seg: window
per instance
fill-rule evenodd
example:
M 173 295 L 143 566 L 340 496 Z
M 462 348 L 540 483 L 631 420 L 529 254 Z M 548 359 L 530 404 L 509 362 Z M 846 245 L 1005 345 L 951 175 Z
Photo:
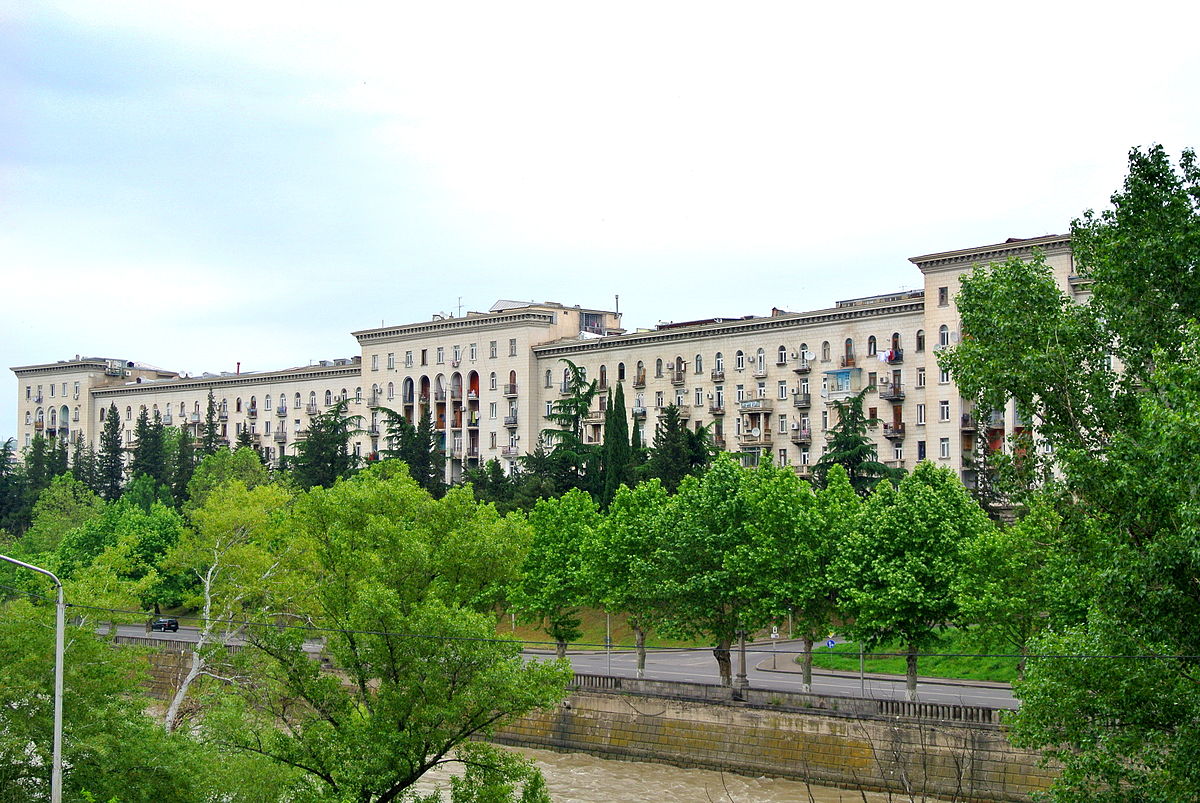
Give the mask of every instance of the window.
M 696 354 L 694 360 L 694 373 L 699 374 L 703 373 L 703 359 L 701 354 Z
M 800 465 L 806 466 L 810 464 L 810 451 L 806 448 L 801 450 L 800 459 Z
M 301 405 L 301 395 L 298 391 L 294 396 L 294 408 L 298 410 Z
M 331 406 L 333 402 L 333 398 L 331 390 L 325 390 L 324 401 L 325 406 Z M 239 401 L 239 410 L 240 408 L 240 399 Z
M 950 419 L 950 402 L 947 400 L 939 400 L 939 422 L 948 422 Z
M 396 366 L 395 361 L 395 353 L 387 353 L 387 370 L 395 370 Z
M 723 372 L 724 369 L 723 354 L 719 352 L 715 354 L 714 363 L 714 370 L 719 373 Z
M 554 411 L 553 408 L 553 402 L 547 401 L 545 405 L 545 415 L 548 417 L 552 415 Z
M 787 415 L 778 415 L 778 427 L 777 431 L 781 434 L 785 433 L 787 430 Z
M 737 384 L 735 390 L 735 394 L 736 401 L 740 402 L 745 400 L 745 389 L 743 384 Z
M 915 350 L 922 353 L 925 349 L 925 335 L 924 330 L 917 330 L 915 337 Z
M 723 385 L 717 385 L 714 390 L 714 403 L 716 408 L 720 409 L 724 409 L 724 389 Z
M 132 418 L 132 410 L 131 406 L 127 406 L 126 413 L 126 421 L 130 421 Z
M 926 450 L 926 441 L 922 440 L 917 442 L 917 460 L 920 461 L 925 459 L 927 455 Z
M 427 349 L 420 349 L 420 365 L 424 367 L 428 365 L 428 358 Z
M 661 378 L 663 375 L 663 361 L 660 357 L 656 361 L 656 370 L 655 374 L 656 378 Z
M 788 395 L 787 380 L 779 380 L 777 384 L 777 398 L 780 400 L 786 400 Z
M 662 408 L 664 405 L 664 395 L 663 391 L 656 391 L 655 396 L 655 404 L 656 408 Z
M 387 398 L 389 401 L 394 399 L 394 392 L 395 387 L 393 382 L 389 382 L 387 385 Z
M 756 398 L 762 399 L 767 397 L 767 392 L 766 383 L 759 381 L 756 386 L 757 394 Z
M 782 448 L 778 450 L 778 464 L 782 466 L 788 465 L 788 455 L 786 449 Z
M 830 344 L 828 341 L 823 341 L 821 348 L 821 360 L 825 362 L 829 362 L 831 353 Z
M 598 386 L 601 390 L 607 388 L 607 369 L 605 365 L 600 365 L 598 372 Z
M 552 371 L 548 368 L 545 373 L 545 387 L 549 388 L 553 386 Z
M 617 372 L 617 377 L 618 381 L 624 381 L 626 377 L 626 373 L 625 364 L 622 362 L 618 363 Z
M 939 347 L 946 347 L 950 345 L 950 335 L 948 326 L 944 324 L 939 327 Z
M 901 442 L 895 442 L 893 450 L 893 458 L 897 461 L 903 460 L 903 447 Z
M 517 338 L 509 338 L 509 356 L 513 357 L 517 356 Z
M 867 418 L 873 420 L 878 419 L 878 409 L 875 407 L 868 407 L 868 413 Z
M 829 414 L 828 410 L 823 410 L 821 414 L 822 422 L 822 430 L 828 431 L 829 427 Z
M 269 411 L 273 409 L 272 406 L 272 398 L 270 394 L 267 394 L 264 399 L 264 409 Z
M 698 387 L 694 391 L 694 404 L 697 408 L 703 406 L 704 402 L 704 393 L 703 389 Z
M 26 386 L 25 391 L 25 398 L 28 400 L 32 398 L 32 386 Z
M 686 389 L 680 388 L 676 390 L 674 403 L 676 407 L 683 408 L 686 403 Z
M 786 365 L 787 361 L 787 348 L 783 345 L 779 345 L 777 352 L 777 365 Z
M 948 369 L 941 369 L 939 373 L 939 384 L 950 384 L 950 373 Z
M 916 405 L 916 421 L 917 425 L 925 425 L 926 421 L 926 406 L 923 402 Z
M 54 397 L 56 394 L 56 383 L 51 383 L 49 387 L 49 393 L 50 397 Z
M 413 367 L 413 353 L 410 349 L 405 352 L 404 367 L 409 368 Z
M 944 437 L 939 439 L 939 457 L 943 459 L 948 459 L 950 456 L 950 438 Z
M 756 355 L 756 373 L 762 374 L 766 372 L 765 355 L 765 350 L 762 348 L 758 348 Z
M 875 356 L 877 353 L 877 342 L 876 337 L 873 335 L 868 337 L 867 346 L 867 356 Z
M 743 351 L 739 350 L 735 354 L 735 369 L 739 371 L 744 370 L 745 366 L 745 356 Z
M 490 448 L 494 450 L 497 446 L 497 434 L 491 431 L 489 440 Z
M 853 339 L 847 338 L 844 344 L 844 354 L 847 364 L 849 364 L 855 359 Z
M 379 354 L 373 354 L 371 358 L 371 371 L 379 371 Z
M 435 356 L 435 360 L 436 364 L 444 364 L 445 358 L 445 348 L 440 346 L 436 347 Z
M 948 287 L 944 286 L 938 288 L 938 307 L 944 307 L 948 306 L 949 300 Z
M 872 390 L 877 388 L 877 373 L 872 371 L 873 372 L 868 372 L 868 376 L 867 387 Z
M 493 401 L 489 405 L 489 415 L 490 419 L 496 419 L 498 415 L 498 403 Z
M 921 388 L 926 387 L 926 370 L 923 366 L 916 369 L 916 387 Z
M 498 342 L 494 340 L 489 342 L 489 358 L 493 359 L 497 358 L 498 346 Z
M 469 359 L 474 362 L 477 358 L 477 344 L 472 342 L 469 346 Z
M 489 390 L 497 390 L 498 377 L 496 372 L 491 372 L 489 376 Z

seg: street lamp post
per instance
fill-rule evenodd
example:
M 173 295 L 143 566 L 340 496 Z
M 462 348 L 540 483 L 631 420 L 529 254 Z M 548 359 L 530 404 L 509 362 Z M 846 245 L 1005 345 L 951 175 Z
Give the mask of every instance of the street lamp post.
M 62 762 L 63 698 L 65 604 L 64 590 L 61 582 L 52 572 L 0 554 L 0 560 L 37 572 L 49 577 L 55 584 L 57 591 L 56 615 L 55 664 L 54 716 L 53 737 L 53 751 L 51 785 L 51 803 L 62 803 Z
M 746 633 L 745 629 L 739 628 L 737 632 L 739 640 L 739 671 L 734 681 L 734 693 L 735 699 L 744 699 L 744 693 L 749 687 L 746 665 Z

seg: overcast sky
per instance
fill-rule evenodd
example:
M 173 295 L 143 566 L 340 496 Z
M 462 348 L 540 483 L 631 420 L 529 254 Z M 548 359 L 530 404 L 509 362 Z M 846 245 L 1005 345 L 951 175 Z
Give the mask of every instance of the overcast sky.
M 743 3 L 411 3 L 131 2 L 10 3 L 0 9 L 0 359 L 3 367 L 89 355 L 121 357 L 188 372 L 275 369 L 357 352 L 351 330 L 488 307 L 499 297 L 612 308 L 616 294 L 628 328 L 675 320 L 821 308 L 838 299 L 920 286 L 910 256 L 1068 230 L 1072 216 L 1104 205 L 1123 177 L 1129 147 L 1159 142 L 1173 154 L 1200 143 L 1200 4 L 1190 3 Z M 15 381 L 0 396 L 0 438 L 15 431 Z

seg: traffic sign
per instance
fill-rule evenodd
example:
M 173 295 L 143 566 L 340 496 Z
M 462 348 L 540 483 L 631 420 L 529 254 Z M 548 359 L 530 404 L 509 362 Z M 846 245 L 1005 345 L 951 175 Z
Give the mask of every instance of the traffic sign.
M 836 645 L 835 639 L 831 638 L 826 641 L 826 645 L 828 648 L 832 648 Z

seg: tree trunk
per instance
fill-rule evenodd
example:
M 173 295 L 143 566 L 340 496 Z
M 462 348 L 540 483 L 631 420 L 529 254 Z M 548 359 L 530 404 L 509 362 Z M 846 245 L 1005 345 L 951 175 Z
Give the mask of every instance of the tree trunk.
M 204 646 L 202 641 L 193 646 L 189 669 L 172 698 L 166 713 L 164 725 L 167 734 L 173 733 L 178 723 L 179 710 L 190 686 L 203 671 L 205 662 L 199 650 Z
M 563 658 L 566 656 L 567 646 L 567 642 L 561 639 L 556 639 L 556 658 Z
M 732 687 L 731 640 L 725 636 L 719 640 L 718 645 L 713 649 L 713 653 L 717 661 L 719 670 L 721 685 L 725 687 Z
M 812 672 L 813 654 L 812 650 L 814 641 L 811 634 L 806 634 L 802 639 L 803 648 L 802 657 L 802 689 L 803 693 L 811 693 L 812 689 Z
M 906 657 L 906 699 L 911 702 L 915 702 L 918 700 L 917 691 L 917 649 L 915 645 L 909 644 Z
M 638 624 L 634 624 L 633 626 L 637 656 L 637 678 L 641 679 L 645 677 L 646 654 L 645 641 L 646 634 L 644 628 Z
M 1020 681 L 1024 680 L 1028 651 L 1027 645 L 1022 644 L 1021 648 L 1020 657 L 1017 664 L 1017 680 Z

